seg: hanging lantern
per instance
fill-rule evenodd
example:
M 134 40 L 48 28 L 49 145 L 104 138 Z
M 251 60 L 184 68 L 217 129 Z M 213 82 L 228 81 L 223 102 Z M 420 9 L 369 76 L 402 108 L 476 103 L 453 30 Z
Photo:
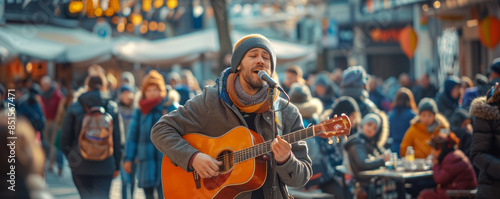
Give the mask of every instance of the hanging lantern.
M 407 26 L 401 30 L 399 37 L 399 42 L 402 49 L 406 56 L 411 59 L 413 58 L 415 50 L 417 46 L 417 43 L 418 39 L 416 34 L 414 30 L 411 26 Z
M 500 39 L 500 20 L 493 16 L 489 16 L 484 18 L 480 21 L 478 28 L 480 41 L 483 45 L 491 49 L 493 48 L 499 43 Z

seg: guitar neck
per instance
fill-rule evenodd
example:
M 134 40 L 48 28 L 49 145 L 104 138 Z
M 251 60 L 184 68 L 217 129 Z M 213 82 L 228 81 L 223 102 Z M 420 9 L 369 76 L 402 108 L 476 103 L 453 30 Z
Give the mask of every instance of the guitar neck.
M 267 141 L 244 149 L 239 151 L 234 152 L 233 156 L 234 164 L 263 155 L 272 151 L 271 146 L 271 144 L 274 139 Z M 315 136 L 315 134 L 314 129 L 313 131 L 314 126 L 311 126 L 311 127 L 294 132 L 281 136 L 281 138 L 291 144 L 295 143 L 302 140 Z

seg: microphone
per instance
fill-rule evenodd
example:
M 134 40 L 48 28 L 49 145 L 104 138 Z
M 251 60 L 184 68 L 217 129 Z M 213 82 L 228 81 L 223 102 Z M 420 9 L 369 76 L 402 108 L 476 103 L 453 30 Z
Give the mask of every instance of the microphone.
M 276 87 L 277 83 L 263 70 L 262 70 L 258 72 L 258 77 L 268 83 L 270 87 Z

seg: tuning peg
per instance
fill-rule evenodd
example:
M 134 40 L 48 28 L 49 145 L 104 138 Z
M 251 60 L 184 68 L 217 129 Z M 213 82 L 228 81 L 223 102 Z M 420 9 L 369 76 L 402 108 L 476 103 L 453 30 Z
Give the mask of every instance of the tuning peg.
M 332 137 L 328 138 L 328 144 L 333 144 L 333 140 L 330 138 Z
M 341 142 L 340 141 L 339 137 L 336 137 L 336 138 L 337 143 Z
M 347 141 L 347 136 L 344 136 L 345 141 Z

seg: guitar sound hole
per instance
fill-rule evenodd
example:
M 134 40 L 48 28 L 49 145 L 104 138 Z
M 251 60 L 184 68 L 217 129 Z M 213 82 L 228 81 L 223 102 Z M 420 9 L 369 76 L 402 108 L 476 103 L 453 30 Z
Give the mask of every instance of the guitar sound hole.
M 224 150 L 226 151 L 222 151 L 217 157 L 217 160 L 222 161 L 223 163 L 219 168 L 220 172 L 226 172 L 230 170 L 232 168 L 233 164 L 233 155 L 232 151 Z

